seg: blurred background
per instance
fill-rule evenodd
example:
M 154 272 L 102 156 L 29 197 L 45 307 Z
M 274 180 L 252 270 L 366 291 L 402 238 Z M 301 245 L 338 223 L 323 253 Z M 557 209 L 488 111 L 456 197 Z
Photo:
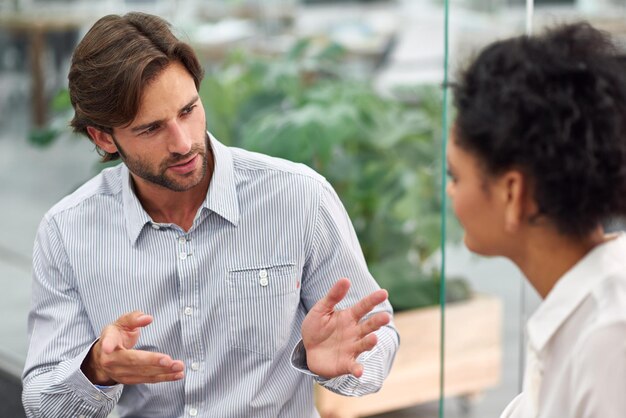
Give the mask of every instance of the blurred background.
M 331 1 L 317 0 L 0 0 L 0 287 L 0 417 L 21 417 L 19 376 L 26 356 L 26 322 L 30 294 L 32 246 L 39 220 L 52 205 L 103 168 L 89 140 L 72 135 L 67 126 L 72 113 L 66 89 L 70 56 L 78 41 L 101 15 L 137 10 L 157 14 L 172 22 L 177 34 L 194 47 L 207 71 L 200 91 L 207 114 L 208 129 L 223 143 L 302 162 L 316 169 L 332 183 L 351 216 L 373 275 L 390 293 L 402 344 L 391 374 L 380 393 L 358 399 L 339 397 L 323 390 L 316 391 L 318 409 L 324 418 L 496 417 L 520 390 L 525 321 L 540 302 L 536 294 L 525 284 L 518 270 L 509 261 L 472 256 L 462 245 L 462 231 L 441 200 L 441 151 L 443 138 L 444 0 Z M 449 72 L 453 81 L 457 70 L 484 45 L 497 39 L 524 33 L 526 26 L 526 0 L 451 0 L 449 30 Z M 556 24 L 583 19 L 610 33 L 626 48 L 626 0 L 536 0 L 532 22 L 535 32 Z M 439 304 L 442 241 L 445 249 L 446 305 Z M 445 381 L 443 410 L 439 411 L 439 375 L 443 366 Z M 444 362 L 441 358 L 441 309 L 445 309 Z M 444 236 L 441 211 L 448 211 Z

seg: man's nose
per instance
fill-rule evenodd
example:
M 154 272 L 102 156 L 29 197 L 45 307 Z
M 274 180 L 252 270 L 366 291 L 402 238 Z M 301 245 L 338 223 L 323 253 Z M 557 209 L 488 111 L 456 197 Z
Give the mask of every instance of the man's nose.
M 192 145 L 192 141 L 180 124 L 176 120 L 168 124 L 169 137 L 168 140 L 168 149 L 170 153 L 175 154 L 186 155 L 191 151 Z

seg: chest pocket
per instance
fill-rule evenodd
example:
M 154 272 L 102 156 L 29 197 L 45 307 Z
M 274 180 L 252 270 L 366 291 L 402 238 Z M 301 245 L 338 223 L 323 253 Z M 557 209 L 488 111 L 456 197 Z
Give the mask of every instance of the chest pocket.
M 281 266 L 262 267 L 251 269 L 231 270 L 228 274 L 229 301 L 228 305 L 229 331 L 229 343 L 231 347 L 251 351 L 271 358 L 288 340 L 292 330 L 299 301 L 299 273 L 294 265 L 279 265 Z

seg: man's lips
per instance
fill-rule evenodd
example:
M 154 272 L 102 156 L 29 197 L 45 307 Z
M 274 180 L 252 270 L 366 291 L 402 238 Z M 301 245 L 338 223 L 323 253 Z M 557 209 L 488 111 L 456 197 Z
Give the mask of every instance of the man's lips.
M 198 160 L 198 155 L 196 154 L 195 156 L 188 160 L 184 162 L 174 165 L 172 165 L 168 168 L 175 172 L 179 174 L 185 174 L 194 170 L 196 166 L 197 158 Z

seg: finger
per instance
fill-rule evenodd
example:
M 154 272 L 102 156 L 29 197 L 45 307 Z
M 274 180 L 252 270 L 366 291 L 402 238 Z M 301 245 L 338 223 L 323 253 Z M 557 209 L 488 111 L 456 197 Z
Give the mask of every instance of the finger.
M 114 365 L 104 370 L 115 381 L 122 382 L 131 378 L 143 378 L 147 379 L 155 376 L 167 374 L 185 373 L 180 366 L 177 370 L 171 370 L 171 368 L 156 366 L 145 366 L 137 367 L 139 366 L 130 367 L 127 365 Z
M 185 370 L 184 369 L 184 364 L 182 361 L 178 360 L 172 360 L 169 356 L 165 356 L 158 360 L 158 366 L 163 367 L 163 368 L 173 372 L 177 372 Z
M 119 378 L 137 375 L 150 376 L 169 373 L 175 373 L 184 371 L 184 363 L 179 360 L 173 360 L 168 355 L 138 350 L 121 350 L 103 359 L 102 365 L 108 373 L 114 377 L 119 381 Z
M 150 324 L 153 320 L 152 316 L 148 315 L 141 311 L 134 311 L 123 315 L 116 320 L 114 324 L 120 328 L 123 329 L 132 331 L 133 330 L 140 327 L 144 327 Z
M 169 370 L 172 372 L 183 372 L 185 367 L 183 362 L 181 361 L 175 361 L 169 366 Z
M 119 382 L 125 384 L 135 384 L 152 383 L 156 383 L 180 380 L 184 378 L 184 372 L 178 372 L 176 373 L 170 373 L 158 374 L 150 376 L 129 376 L 121 379 Z
M 369 334 L 363 338 L 358 342 L 357 356 L 364 352 L 372 350 L 376 345 L 378 341 L 376 334 L 372 333 L 373 334 Z
M 369 351 L 375 347 L 378 341 L 378 337 L 373 333 L 366 336 L 359 341 L 358 340 L 355 356 L 356 359 L 362 352 Z M 363 366 L 359 363 L 355 361 L 352 364 L 349 369 L 349 372 L 356 377 L 359 378 L 363 375 Z
M 179 372 L 184 370 L 184 363 L 179 360 L 174 360 L 166 354 L 139 350 L 124 350 L 116 353 L 110 358 L 109 363 L 114 364 L 120 367 L 149 370 L 150 369 L 158 370 L 158 373 Z
M 332 311 L 335 307 L 346 295 L 350 287 L 350 281 L 346 278 L 340 278 L 331 288 L 328 292 L 325 297 L 318 302 L 318 306 L 320 306 L 326 311 Z
M 386 300 L 388 296 L 387 291 L 383 289 L 379 289 L 367 296 L 362 299 L 355 305 L 351 308 L 351 312 L 355 320 L 359 321 L 367 314 L 372 311 L 373 308 Z
M 362 376 L 363 372 L 363 367 L 360 363 L 356 363 L 356 362 L 351 366 L 350 371 L 350 373 L 357 378 L 359 378 Z
M 376 331 L 382 327 L 388 324 L 391 320 L 391 316 L 386 312 L 380 312 L 361 322 L 360 327 L 360 336 L 362 337 Z

